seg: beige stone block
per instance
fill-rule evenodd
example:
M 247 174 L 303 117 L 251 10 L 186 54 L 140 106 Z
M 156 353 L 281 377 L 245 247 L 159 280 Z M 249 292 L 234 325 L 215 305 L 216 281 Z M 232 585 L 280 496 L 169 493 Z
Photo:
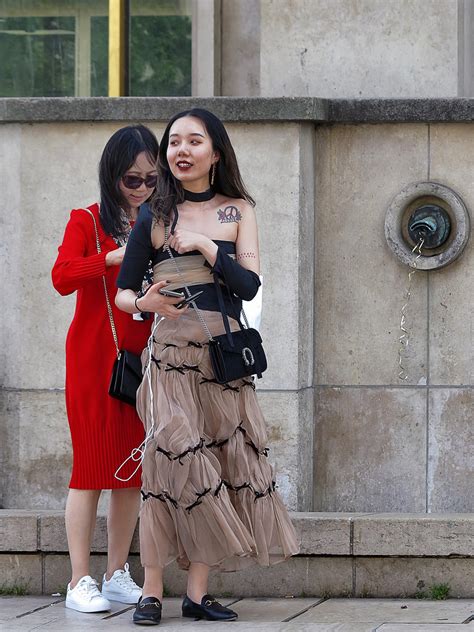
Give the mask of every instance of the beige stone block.
M 255 198 L 260 244 L 261 272 L 263 276 L 263 306 L 261 331 L 269 366 L 262 380 L 257 381 L 259 389 L 297 390 L 312 383 L 311 355 L 312 309 L 299 309 L 299 301 L 303 298 L 311 305 L 312 298 L 309 289 L 312 285 L 313 265 L 311 258 L 314 220 L 312 195 L 314 175 L 313 163 L 312 126 L 292 123 L 260 123 L 256 124 L 230 124 L 226 126 L 236 151 L 243 179 L 248 189 Z M 271 148 L 269 154 L 264 157 L 256 148 Z M 305 253 L 304 246 L 311 239 L 311 250 Z M 309 350 L 299 353 L 308 344 Z M 304 286 L 305 297 L 301 291 Z
M 474 512 L 474 459 L 473 455 L 474 435 L 473 427 L 474 388 L 453 388 L 451 389 L 430 389 L 430 414 L 428 444 L 428 502 L 429 512 Z
M 315 290 L 316 294 L 315 317 L 315 382 L 326 385 L 365 385 L 400 384 L 398 359 L 401 311 L 404 304 L 409 270 L 390 252 L 384 237 L 385 212 L 394 196 L 408 183 L 426 178 L 427 130 L 425 125 L 347 125 L 317 128 L 316 137 L 316 199 Z M 427 379 L 427 277 L 425 272 L 417 272 L 412 279 L 411 297 L 406 310 L 406 320 L 410 338 L 408 349 L 403 353 L 403 364 L 410 378 L 402 384 L 425 384 Z
M 64 507 L 70 475 L 71 452 L 69 430 L 65 412 L 64 393 L 60 391 L 10 391 L 2 390 L 0 394 L 1 417 L 5 428 L 4 440 L 3 475 L 3 502 L 6 507 L 37 509 L 51 508 L 55 509 Z
M 474 381 L 474 314 L 472 308 L 472 297 L 474 289 L 474 250 L 471 237 L 461 257 L 454 263 L 441 270 L 430 272 L 430 300 L 429 304 L 430 326 L 430 380 L 431 384 L 456 385 L 472 385 Z M 430 126 L 430 178 L 452 188 L 463 200 L 470 212 L 472 226 L 474 226 L 474 186 L 470 156 L 474 148 L 474 130 L 470 124 L 460 124 L 444 125 L 439 124 Z
M 426 411 L 426 394 L 424 389 L 356 388 L 318 388 L 316 395 L 315 410 L 315 448 L 314 511 L 408 512 L 425 511 L 426 467 L 426 431 L 425 427 Z
M 0 509 L 0 544 L 2 552 L 13 551 L 36 551 L 38 548 L 38 529 L 37 524 L 38 520 L 35 512 L 3 509 Z
M 405 558 L 401 557 L 393 558 L 365 558 L 355 558 L 355 597 L 376 597 L 380 596 L 394 598 L 413 597 L 418 594 L 428 594 L 433 585 L 448 584 L 450 588 L 450 597 L 474 599 L 474 593 L 472 580 L 473 574 L 473 559 L 459 558 L 439 558 L 421 557 Z
M 16 588 L 26 588 L 27 594 L 41 594 L 42 590 L 42 560 L 40 554 L 18 554 L 0 553 L 0 587 L 5 589 Z
M 321 557 L 315 556 L 307 557 L 308 568 L 306 585 L 304 594 L 307 596 L 319 595 L 323 597 L 340 596 L 347 596 L 352 595 L 353 591 L 352 584 L 352 560 L 348 557 L 325 556 Z
M 310 388 L 298 392 L 292 391 L 259 391 L 257 395 L 265 417 L 268 434 L 269 459 L 275 469 L 278 490 L 289 510 L 309 509 L 311 505 L 312 489 L 312 450 L 311 441 L 313 425 L 312 420 L 313 406 Z
M 260 96 L 260 3 L 253 0 L 241 0 L 237 2 L 230 0 L 225 0 L 221 3 L 222 31 L 226 36 L 222 38 L 221 55 L 221 94 L 227 96 Z M 240 63 L 234 63 L 238 57 Z
M 301 555 L 351 555 L 351 524 L 359 514 L 341 513 L 336 513 L 296 512 L 291 514 L 292 521 L 298 535 L 301 547 L 300 552 Z
M 69 555 L 61 555 L 49 554 L 44 557 L 44 593 L 47 594 L 58 592 L 65 593 L 66 588 L 71 578 L 71 569 Z M 100 585 L 107 566 L 107 555 L 99 553 L 97 554 L 92 554 L 90 558 L 90 575 L 97 580 Z M 139 585 L 143 585 L 143 570 L 141 566 L 139 556 L 135 555 L 130 555 L 128 560 L 130 567 L 130 572 L 133 578 Z
M 297 618 L 298 622 L 331 623 L 352 621 L 354 623 L 370 623 L 375 628 L 388 621 L 408 624 L 425 623 L 437 624 L 440 620 L 451 623 L 460 623 L 468 617 L 472 602 L 454 600 L 441 602 L 425 601 L 407 599 L 401 600 L 395 599 L 391 600 L 385 599 L 330 599 Z
M 40 550 L 44 552 L 55 552 L 60 553 L 68 551 L 67 537 L 66 535 L 64 511 L 50 511 L 45 515 L 40 517 Z M 96 524 L 91 549 L 92 553 L 106 553 L 108 540 L 107 533 L 107 516 L 103 514 L 99 514 L 96 520 Z M 139 548 L 138 525 L 137 525 L 131 545 L 131 553 L 139 553 Z
M 4 340 L 6 378 L 3 385 L 15 388 L 56 388 L 64 386 L 64 346 L 66 333 L 73 315 L 75 297 L 60 297 L 52 287 L 50 273 L 71 209 L 89 205 L 98 199 L 97 167 L 103 147 L 112 133 L 127 123 L 74 122 L 57 124 L 53 122 L 19 126 L 4 125 L 0 132 L 10 145 L 17 143 L 13 153 L 11 189 L 16 188 L 18 193 L 9 199 L 9 221 L 16 229 L 2 234 L 9 236 L 16 235 L 8 249 L 5 274 L 14 300 L 6 302 L 6 317 L 12 331 Z M 162 132 L 162 126 L 149 124 L 156 133 Z
M 470 556 L 474 556 L 474 514 L 379 514 L 354 517 L 353 546 L 353 555 L 358 556 Z
M 350 594 L 352 578 L 351 562 L 348 558 L 336 557 L 314 557 L 309 558 L 294 557 L 283 563 L 267 568 L 253 566 L 247 569 L 233 573 L 210 573 L 209 592 L 217 595 L 237 597 L 304 597 L 334 594 Z M 180 571 L 174 563 L 165 569 L 164 581 L 167 594 L 174 595 L 184 594 L 186 587 L 186 572 Z
M 355 3 L 343 0 L 287 0 L 280 2 L 274 0 L 263 0 L 260 4 L 261 18 L 260 66 L 261 96 L 309 96 L 358 98 L 363 97 L 442 97 L 458 95 L 458 15 L 456 3 L 435 0 L 426 4 L 409 0 L 359 0 Z

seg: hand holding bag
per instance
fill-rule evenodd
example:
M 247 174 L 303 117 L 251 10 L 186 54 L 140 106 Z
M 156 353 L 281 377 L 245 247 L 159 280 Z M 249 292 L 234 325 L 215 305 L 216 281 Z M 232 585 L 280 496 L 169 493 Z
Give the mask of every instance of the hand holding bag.
M 237 315 L 236 319 L 241 329 L 232 333 L 222 295 L 222 290 L 217 275 L 214 273 L 214 282 L 216 289 L 221 313 L 226 333 L 218 336 L 212 336 L 201 312 L 193 300 L 191 303 L 209 340 L 209 350 L 211 365 L 216 381 L 221 384 L 225 384 L 231 381 L 255 375 L 260 379 L 267 366 L 267 360 L 263 349 L 261 336 L 257 330 L 249 327 L 244 309 L 242 315 L 246 325 L 245 329 Z M 183 282 L 183 286 L 188 296 L 192 295 L 185 282 L 176 260 L 167 244 L 168 234 L 168 227 L 165 226 L 165 243 L 164 247 L 173 261 L 177 271 Z
M 136 403 L 136 392 L 142 381 L 142 366 L 140 356 L 134 354 L 129 351 L 119 349 L 118 340 L 110 301 L 107 290 L 105 274 L 103 278 L 104 291 L 112 333 L 115 345 L 117 356 L 113 366 L 112 374 L 109 389 L 109 395 L 135 407 Z M 82 209 L 90 214 L 94 224 L 97 253 L 101 254 L 101 248 L 96 220 L 92 212 L 88 209 Z

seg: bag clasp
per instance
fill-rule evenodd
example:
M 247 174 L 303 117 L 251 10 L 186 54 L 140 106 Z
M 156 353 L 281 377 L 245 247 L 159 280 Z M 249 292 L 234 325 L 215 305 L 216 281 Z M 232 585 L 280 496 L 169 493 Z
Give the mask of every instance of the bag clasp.
M 245 366 L 251 366 L 255 364 L 254 356 L 253 355 L 252 351 L 248 347 L 244 347 L 242 350 L 242 356 Z

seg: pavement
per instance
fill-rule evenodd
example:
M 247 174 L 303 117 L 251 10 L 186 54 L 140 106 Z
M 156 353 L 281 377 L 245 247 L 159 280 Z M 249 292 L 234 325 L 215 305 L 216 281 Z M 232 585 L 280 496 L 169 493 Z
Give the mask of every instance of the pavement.
M 161 624 L 152 628 L 157 630 L 195 632 L 315 632 L 474 632 L 474 600 L 454 599 L 439 601 L 408 599 L 356 599 L 316 598 L 245 598 L 241 599 L 221 598 L 222 604 L 229 605 L 240 615 L 237 621 L 225 623 L 197 621 L 181 618 L 181 599 L 165 598 L 163 605 L 163 618 Z M 111 613 L 82 614 L 64 607 L 64 597 L 28 596 L 1 596 L 0 601 L 0 631 L 8 632 L 107 632 L 144 629 L 132 623 L 133 607 L 114 602 Z

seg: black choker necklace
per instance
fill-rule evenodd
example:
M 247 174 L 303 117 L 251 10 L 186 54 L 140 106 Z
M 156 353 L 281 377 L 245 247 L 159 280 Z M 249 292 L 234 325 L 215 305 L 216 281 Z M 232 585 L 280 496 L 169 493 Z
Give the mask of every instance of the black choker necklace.
M 210 200 L 215 197 L 215 193 L 210 187 L 208 190 L 201 192 L 197 193 L 184 189 L 183 188 L 184 195 L 184 199 L 188 201 L 197 202 L 202 202 Z

